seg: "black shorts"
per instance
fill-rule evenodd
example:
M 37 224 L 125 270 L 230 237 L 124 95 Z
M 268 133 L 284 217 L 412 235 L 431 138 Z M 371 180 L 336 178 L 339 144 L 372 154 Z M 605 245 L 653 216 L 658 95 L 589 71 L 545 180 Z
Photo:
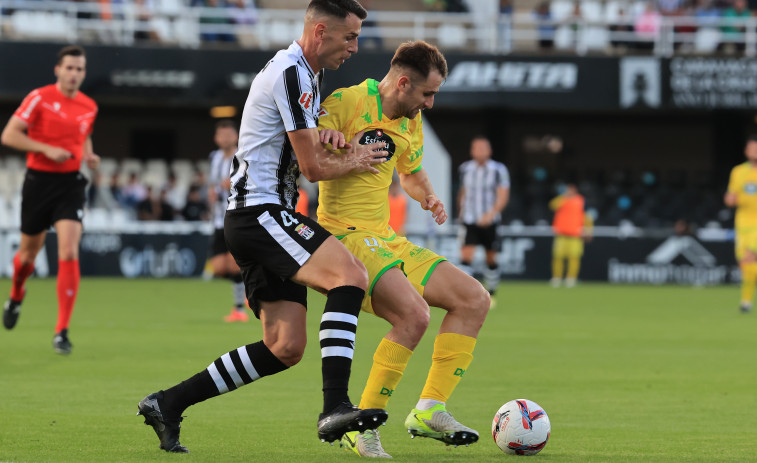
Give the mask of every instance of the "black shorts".
M 287 209 L 279 205 L 267 204 L 227 211 L 224 230 L 227 247 L 241 270 L 249 303 L 255 315 L 259 318 L 260 301 L 270 302 L 282 300 L 297 302 L 307 307 L 307 288 L 289 280 L 331 234 L 313 220 L 303 215 Z
M 225 241 L 224 229 L 220 229 L 216 228 L 213 234 L 211 239 L 211 243 L 210 247 L 211 257 L 214 257 L 228 252 L 228 248 Z
M 21 219 L 21 232 L 28 235 L 36 235 L 47 230 L 55 223 L 60 220 L 67 219 L 81 222 L 83 217 L 85 200 L 85 190 L 88 182 L 85 176 L 79 172 L 63 173 L 45 172 L 27 168 L 22 190 Z
M 498 252 L 500 249 L 500 242 L 496 234 L 497 225 L 496 223 L 486 227 L 482 227 L 474 224 L 465 224 L 465 236 L 464 245 L 481 245 L 487 250 L 493 250 Z

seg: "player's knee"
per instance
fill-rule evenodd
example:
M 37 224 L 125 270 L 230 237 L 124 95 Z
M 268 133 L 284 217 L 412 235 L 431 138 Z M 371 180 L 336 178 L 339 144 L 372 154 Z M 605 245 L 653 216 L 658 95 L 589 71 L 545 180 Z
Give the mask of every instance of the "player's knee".
M 353 257 L 342 270 L 343 271 L 342 278 L 344 282 L 344 285 L 351 286 L 355 286 L 365 290 L 368 288 L 368 274 L 366 268 L 358 259 L 353 256 Z
M 402 325 L 406 327 L 408 337 L 416 342 L 419 342 L 429 326 L 430 318 L 430 312 L 428 306 L 424 303 L 422 306 L 414 307 L 410 316 L 404 319 Z
M 471 299 L 471 308 L 474 315 L 482 324 L 491 307 L 491 297 L 488 291 L 483 286 L 479 284 L 477 289 Z
M 306 341 L 305 340 L 293 339 L 280 339 L 271 347 L 271 351 L 281 362 L 290 367 L 300 362 L 304 354 Z

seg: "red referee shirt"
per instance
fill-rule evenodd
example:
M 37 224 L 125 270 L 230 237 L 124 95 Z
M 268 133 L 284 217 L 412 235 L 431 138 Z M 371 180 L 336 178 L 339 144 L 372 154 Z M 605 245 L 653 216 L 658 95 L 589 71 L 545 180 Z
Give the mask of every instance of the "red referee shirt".
M 66 97 L 57 87 L 55 83 L 34 90 L 30 92 L 13 115 L 28 123 L 27 135 L 33 140 L 62 148 L 72 153 L 73 157 L 61 163 L 57 163 L 41 153 L 35 152 L 27 152 L 27 167 L 36 170 L 64 173 L 78 171 L 81 165 L 84 144 L 87 138 L 92 132 L 98 108 L 95 102 L 80 91 L 72 98 Z

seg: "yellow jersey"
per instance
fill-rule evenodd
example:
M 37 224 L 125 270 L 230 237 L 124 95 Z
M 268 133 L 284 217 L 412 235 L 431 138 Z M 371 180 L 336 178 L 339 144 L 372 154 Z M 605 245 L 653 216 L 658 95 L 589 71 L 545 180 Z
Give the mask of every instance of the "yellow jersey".
M 358 132 L 366 130 L 360 142 L 366 144 L 383 141 L 389 154 L 387 162 L 373 166 L 381 173 L 376 174 L 368 172 L 352 173 L 337 179 L 319 182 L 319 204 L 317 212 L 319 223 L 333 234 L 339 236 L 352 231 L 369 231 L 381 237 L 390 237 L 395 234 L 388 225 L 390 214 L 388 195 L 394 169 L 403 174 L 412 174 L 422 169 L 423 145 L 422 123 L 420 111 L 414 119 L 403 117 L 391 119 L 382 114 L 381 100 L 377 86 L 378 82 L 371 78 L 358 85 L 336 90 L 322 103 L 319 115 L 319 129 L 332 129 L 342 132 L 347 140 L 351 140 Z
M 728 186 L 728 192 L 737 194 L 737 204 L 735 218 L 735 228 L 739 229 L 757 227 L 757 167 L 753 167 L 748 161 L 737 166 L 732 169 Z

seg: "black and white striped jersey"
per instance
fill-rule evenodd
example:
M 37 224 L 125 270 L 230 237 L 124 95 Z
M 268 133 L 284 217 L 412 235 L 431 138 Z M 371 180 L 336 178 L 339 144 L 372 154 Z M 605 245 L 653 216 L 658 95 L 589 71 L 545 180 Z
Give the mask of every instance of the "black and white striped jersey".
M 210 171 L 208 177 L 208 185 L 217 193 L 217 199 L 215 203 L 211 205 L 213 226 L 217 229 L 222 229 L 224 226 L 224 218 L 230 191 L 221 186 L 222 181 L 229 178 L 233 156 L 224 159 L 224 151 L 219 149 L 211 152 L 209 156 L 210 164 Z
M 463 163 L 459 166 L 460 186 L 465 189 L 462 204 L 462 219 L 465 224 L 475 224 L 482 216 L 493 208 L 496 201 L 496 194 L 498 187 L 510 188 L 510 178 L 508 170 L 504 164 L 490 159 L 483 165 L 479 165 L 475 160 L 470 160 Z M 497 216 L 495 222 L 499 221 L 501 217 Z
M 317 120 L 320 107 L 320 85 L 323 72 L 315 73 L 304 58 L 302 48 L 294 41 L 288 49 L 279 51 L 253 80 L 242 116 L 238 150 L 232 162 L 231 173 L 231 188 L 227 209 L 232 210 L 262 204 L 278 204 L 290 209 L 295 209 L 298 196 L 298 183 L 300 172 L 297 160 L 287 135 L 289 131 L 317 127 Z

